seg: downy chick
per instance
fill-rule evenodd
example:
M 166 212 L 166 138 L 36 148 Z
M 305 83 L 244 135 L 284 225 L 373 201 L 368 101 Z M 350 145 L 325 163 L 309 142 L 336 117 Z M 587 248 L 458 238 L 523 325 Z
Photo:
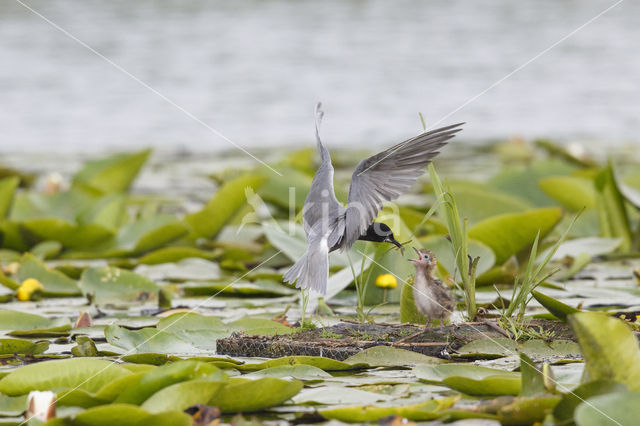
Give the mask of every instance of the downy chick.
M 413 293 L 416 306 L 419 312 L 427 318 L 427 326 L 428 328 L 430 320 L 439 320 L 441 327 L 444 321 L 449 319 L 456 305 L 454 297 L 449 287 L 434 276 L 437 261 L 433 253 L 429 250 L 424 249 L 418 250 L 414 248 L 419 258 L 409 260 L 414 264 L 416 271 L 413 287 Z

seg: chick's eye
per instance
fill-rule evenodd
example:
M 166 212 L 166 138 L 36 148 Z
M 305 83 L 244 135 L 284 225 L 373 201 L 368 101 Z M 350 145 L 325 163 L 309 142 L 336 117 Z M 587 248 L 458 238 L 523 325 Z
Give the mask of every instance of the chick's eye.
M 425 255 L 424 254 L 423 259 L 429 261 L 427 260 L 431 260 L 430 259 L 429 255 Z

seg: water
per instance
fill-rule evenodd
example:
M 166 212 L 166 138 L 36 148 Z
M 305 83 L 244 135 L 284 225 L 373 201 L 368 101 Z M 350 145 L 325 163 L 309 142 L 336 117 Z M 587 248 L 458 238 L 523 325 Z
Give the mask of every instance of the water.
M 463 1 L 459 0 L 343 1 L 307 2 L 284 0 L 235 2 L 201 1 L 114 1 L 28 0 L 32 8 L 122 68 L 124 73 L 13 0 L 1 0 L 0 7 L 0 148 L 4 151 L 97 151 L 148 146 L 208 151 L 233 147 L 203 123 L 245 148 L 313 144 L 312 110 L 317 99 L 326 103 L 324 137 L 329 146 L 385 146 L 399 141 L 420 131 L 417 112 L 422 111 L 428 123 L 467 121 L 464 138 L 475 140 L 514 136 L 604 141 L 619 144 L 640 139 L 640 57 L 636 46 L 640 36 L 640 3 L 626 0 L 482 95 L 485 90 L 615 3 L 611 1 Z

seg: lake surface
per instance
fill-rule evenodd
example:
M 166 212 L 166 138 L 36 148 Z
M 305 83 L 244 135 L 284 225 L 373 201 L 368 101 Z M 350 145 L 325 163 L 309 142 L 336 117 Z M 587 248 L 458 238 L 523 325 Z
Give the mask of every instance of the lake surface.
M 416 114 L 421 111 L 429 125 L 466 121 L 464 139 L 479 140 L 512 136 L 557 138 L 562 140 L 605 141 L 621 145 L 640 140 L 640 59 L 636 42 L 640 39 L 640 2 L 623 1 L 527 65 L 523 65 L 616 3 L 612 1 L 451 1 L 384 0 L 305 2 L 282 0 L 234 2 L 210 1 L 111 1 L 29 0 L 27 4 L 51 24 L 15 0 L 0 1 L 0 148 L 5 151 L 99 151 L 147 146 L 209 151 L 234 147 L 210 129 L 215 129 L 243 148 L 313 144 L 313 107 L 318 99 L 325 103 L 324 137 L 329 146 L 371 147 L 389 145 L 416 134 L 422 128 Z

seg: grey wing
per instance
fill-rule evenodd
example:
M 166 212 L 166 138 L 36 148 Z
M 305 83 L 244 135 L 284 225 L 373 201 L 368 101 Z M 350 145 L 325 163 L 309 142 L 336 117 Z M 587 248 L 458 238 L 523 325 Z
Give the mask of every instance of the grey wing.
M 319 128 L 323 115 L 320 102 L 316 107 L 316 134 L 317 144 L 321 157 L 321 164 L 314 176 L 310 190 L 305 200 L 305 204 L 303 210 L 303 222 L 308 241 L 312 230 L 325 234 L 330 229 L 336 229 L 335 221 L 344 214 L 345 208 L 336 198 L 333 185 L 334 170 L 329 153 L 322 143 L 319 134 Z M 330 243 L 335 243 L 337 236 L 330 238 Z M 341 234 L 341 232 L 335 232 L 331 234 Z M 317 225 L 322 222 L 322 226 Z
M 413 138 L 392 147 L 387 150 L 361 161 L 352 175 L 345 221 L 345 240 L 343 244 L 348 248 L 362 235 L 377 216 L 385 201 L 391 201 L 397 198 L 412 186 L 418 177 L 424 173 L 424 169 L 444 145 L 460 131 L 462 122 L 423 133 Z

